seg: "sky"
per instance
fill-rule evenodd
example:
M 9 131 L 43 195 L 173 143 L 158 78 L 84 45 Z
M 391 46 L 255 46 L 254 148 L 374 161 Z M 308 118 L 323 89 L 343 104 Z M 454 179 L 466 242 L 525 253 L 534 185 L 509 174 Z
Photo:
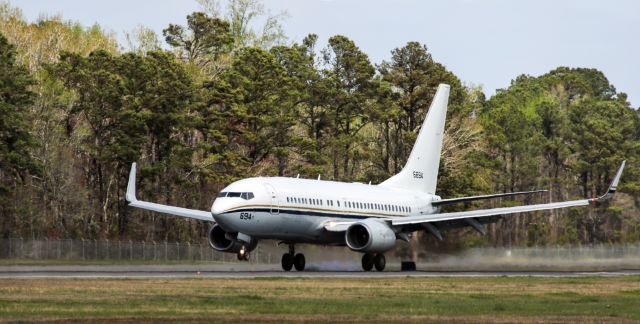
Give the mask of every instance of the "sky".
M 517 0 L 384 0 L 263 0 L 265 7 L 274 14 L 286 11 L 289 16 L 282 22 L 289 40 L 299 42 L 309 33 L 319 34 L 319 46 L 324 47 L 328 38 L 337 34 L 348 36 L 368 55 L 374 65 L 391 58 L 390 51 L 413 40 L 426 45 L 436 61 L 442 63 L 465 83 L 482 86 L 487 95 L 492 95 L 496 89 L 505 88 L 520 74 L 541 75 L 559 66 L 596 68 L 602 71 L 617 90 L 628 94 L 630 103 L 637 108 L 640 104 L 640 0 Z M 62 14 L 64 19 L 78 21 L 87 25 L 96 23 L 118 34 L 121 44 L 125 44 L 123 34 L 141 25 L 154 29 L 159 34 L 170 23 L 185 24 L 187 15 L 201 8 L 195 0 L 120 0 L 98 1 L 64 0 L 12 0 L 11 4 L 22 9 L 27 19 L 34 20 L 43 15 Z

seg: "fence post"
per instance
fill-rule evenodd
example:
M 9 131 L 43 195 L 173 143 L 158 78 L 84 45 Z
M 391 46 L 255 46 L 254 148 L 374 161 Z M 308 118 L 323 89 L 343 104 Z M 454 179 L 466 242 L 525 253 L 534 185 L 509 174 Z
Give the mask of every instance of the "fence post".
M 11 258 L 12 256 L 12 239 L 10 238 L 8 238 L 9 244 L 9 252 L 8 257 Z
M 24 245 L 23 238 L 21 237 L 19 238 L 20 242 L 20 250 L 21 258 L 24 259 L 25 259 L 24 252 Z
M 165 248 L 165 261 L 168 260 L 168 242 L 165 240 L 164 244 Z
M 178 242 L 176 242 L 177 252 L 177 260 L 180 260 L 180 246 Z
M 142 241 L 142 260 L 145 260 L 145 241 Z
M 153 260 L 156 260 L 157 258 L 157 245 L 155 241 L 153 241 L 152 240 L 154 249 L 153 256 Z
M 130 245 L 130 260 L 134 259 L 133 258 L 133 245 L 132 240 L 129 241 Z
M 106 239 L 106 248 L 105 259 L 109 259 L 109 241 L 110 240 Z
M 191 250 L 191 246 L 190 242 L 187 242 L 187 260 L 190 260 L 192 256 Z
M 58 238 L 57 241 L 57 259 L 61 259 L 61 242 L 62 240 Z
M 85 260 L 85 239 L 80 240 L 82 241 L 82 260 Z
M 99 259 L 98 254 L 98 243 L 97 239 L 94 239 L 94 259 Z
M 119 240 L 118 241 L 118 260 L 121 260 L 122 258 L 122 249 L 121 242 L 123 241 Z

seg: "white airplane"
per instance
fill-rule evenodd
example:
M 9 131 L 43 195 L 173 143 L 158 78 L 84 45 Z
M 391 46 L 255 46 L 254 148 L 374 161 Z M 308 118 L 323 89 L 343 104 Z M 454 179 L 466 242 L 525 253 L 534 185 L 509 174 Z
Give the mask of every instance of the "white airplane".
M 247 260 L 249 252 L 256 248 L 259 240 L 269 239 L 278 240 L 289 246 L 289 252 L 282 255 L 281 265 L 284 270 L 289 271 L 294 267 L 301 272 L 305 267 L 305 256 L 301 253 L 295 254 L 295 245 L 300 243 L 345 246 L 362 254 L 362 268 L 369 272 L 374 266 L 379 272 L 385 268 L 386 261 L 383 253 L 393 248 L 398 239 L 408 241 L 413 231 L 424 230 L 442 241 L 441 230 L 456 227 L 470 226 L 484 234 L 483 224 L 496 221 L 497 216 L 526 212 L 597 204 L 608 199 L 614 194 L 625 164 L 623 160 L 607 192 L 598 198 L 511 207 L 444 213 L 439 213 L 441 206 L 448 204 L 500 197 L 528 194 L 541 191 L 519 192 L 448 199 L 441 199 L 436 193 L 437 179 L 450 86 L 440 84 L 403 171 L 377 185 L 280 177 L 259 177 L 243 179 L 229 185 L 220 192 L 209 211 L 196 210 L 164 205 L 137 200 L 135 195 L 136 163 L 132 164 L 126 196 L 130 206 L 167 214 L 212 222 L 208 237 L 211 247 L 217 251 L 236 253 L 239 260 Z

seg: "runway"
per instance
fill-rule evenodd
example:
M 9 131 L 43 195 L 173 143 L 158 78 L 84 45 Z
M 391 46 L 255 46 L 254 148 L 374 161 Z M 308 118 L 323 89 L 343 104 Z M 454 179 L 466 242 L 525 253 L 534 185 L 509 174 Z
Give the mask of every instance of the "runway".
M 129 279 L 168 278 L 219 278 L 223 279 L 246 278 L 357 278 L 410 277 L 519 277 L 527 276 L 540 277 L 572 277 L 640 275 L 640 269 L 601 271 L 532 271 L 528 270 L 506 271 L 413 271 L 409 272 L 393 271 L 376 272 L 352 271 L 326 271 L 312 270 L 300 272 L 295 271 L 287 272 L 280 270 L 274 265 L 215 264 L 211 265 L 85 265 L 75 266 L 71 265 L 5 266 L 0 266 L 0 279 L 53 278 L 125 278 Z

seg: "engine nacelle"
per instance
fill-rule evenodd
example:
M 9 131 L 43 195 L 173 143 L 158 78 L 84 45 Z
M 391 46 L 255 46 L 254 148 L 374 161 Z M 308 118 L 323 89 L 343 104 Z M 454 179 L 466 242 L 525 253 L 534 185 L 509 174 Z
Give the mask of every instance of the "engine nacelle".
M 389 226 L 384 223 L 374 219 L 367 219 L 350 225 L 345 234 L 346 243 L 348 247 L 354 251 L 369 253 L 381 253 L 389 250 L 394 246 L 396 239 L 396 234 Z
M 250 239 L 249 242 L 243 242 L 238 239 L 238 233 L 228 233 L 223 230 L 217 223 L 210 228 L 208 235 L 208 239 L 210 246 L 214 249 L 218 251 L 224 252 L 235 253 L 239 252 L 242 246 L 245 245 L 246 252 L 250 252 L 257 247 L 257 239 Z

